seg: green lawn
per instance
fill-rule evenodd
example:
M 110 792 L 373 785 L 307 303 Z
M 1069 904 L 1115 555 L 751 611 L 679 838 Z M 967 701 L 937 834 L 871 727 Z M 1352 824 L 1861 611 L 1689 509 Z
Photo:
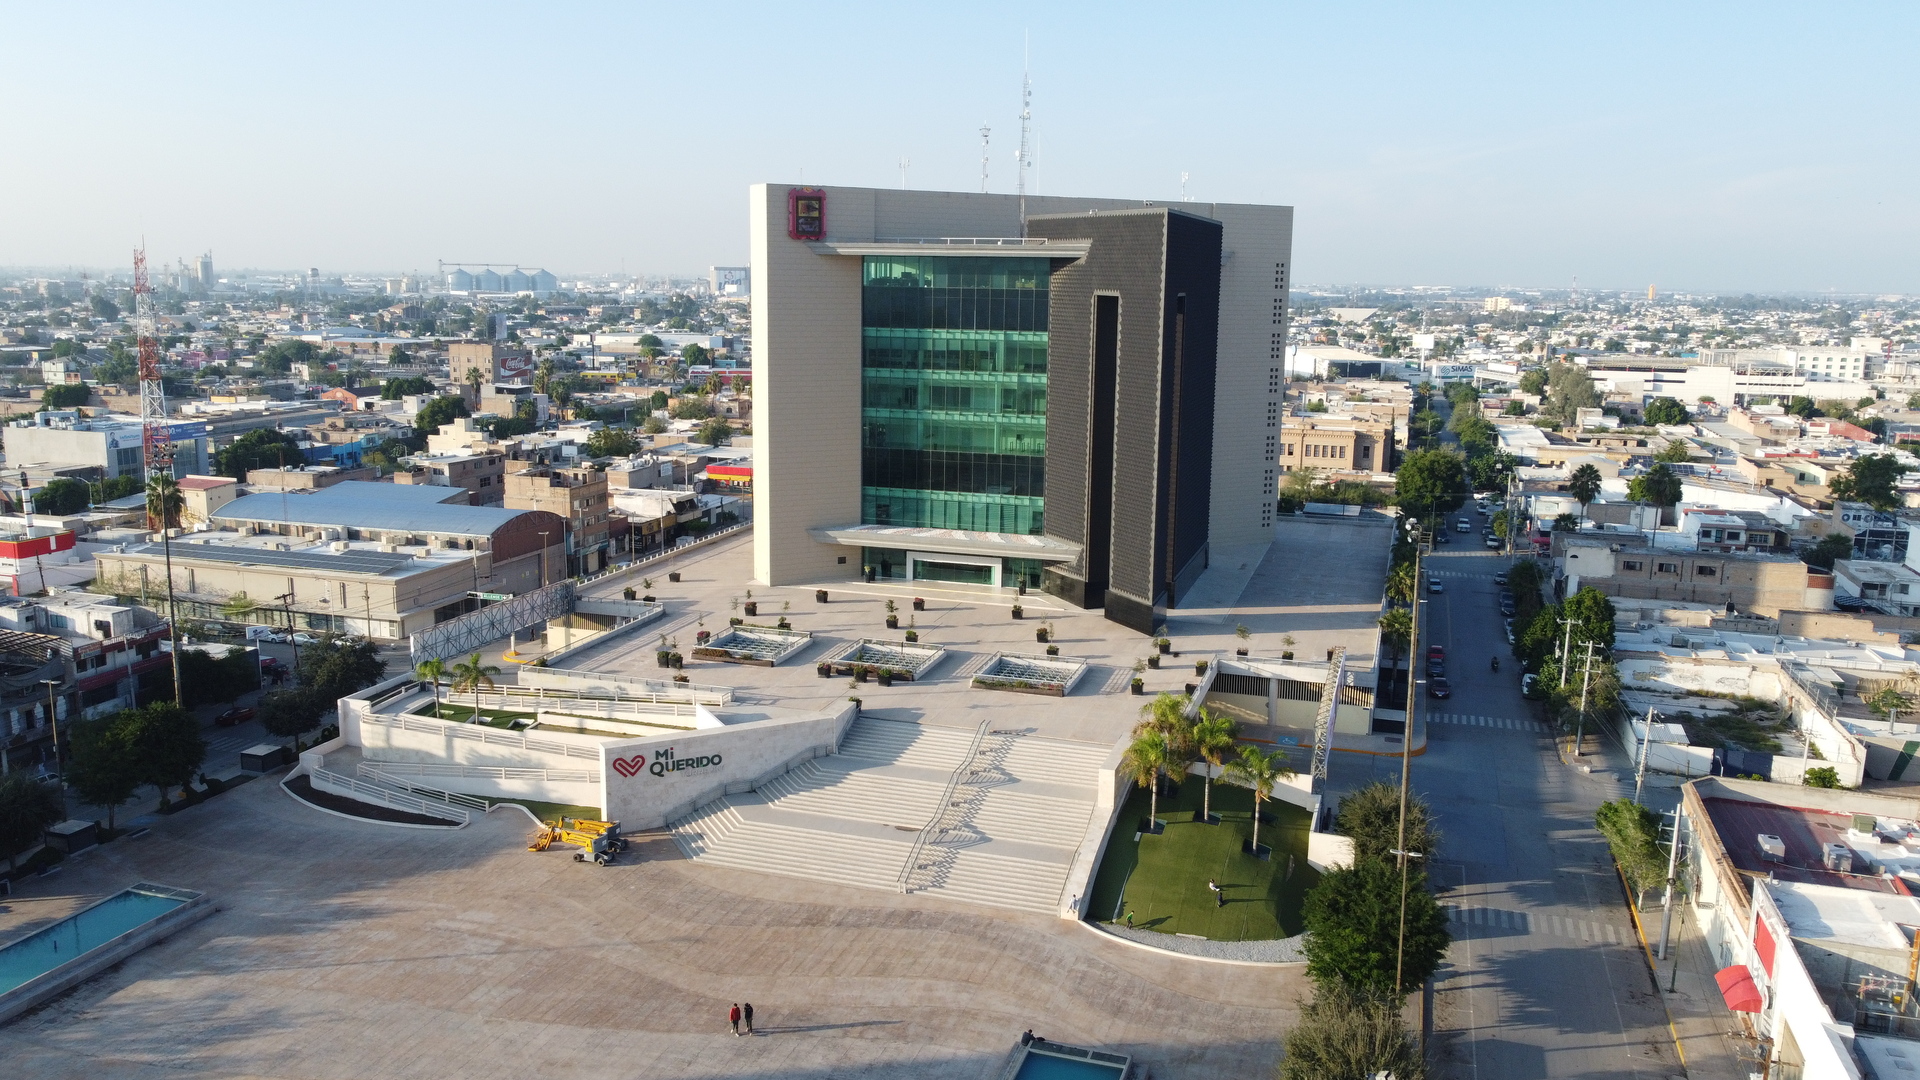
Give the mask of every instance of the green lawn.
M 1222 782 L 1213 788 L 1213 811 L 1223 822 L 1210 826 L 1197 821 L 1204 781 L 1191 775 L 1181 785 L 1178 795 L 1159 799 L 1159 817 L 1167 824 L 1161 835 L 1135 835 L 1149 808 L 1149 793 L 1136 787 L 1120 817 L 1095 879 L 1087 914 L 1096 921 L 1124 921 L 1125 912 L 1133 912 L 1135 928 L 1196 935 L 1214 940 L 1265 940 L 1291 936 L 1303 930 L 1301 912 L 1304 895 L 1319 879 L 1306 861 L 1310 814 L 1289 804 L 1269 799 L 1263 809 L 1272 822 L 1260 825 L 1260 843 L 1273 849 L 1267 861 L 1243 852 L 1243 842 L 1251 836 L 1252 791 Z M 1227 903 L 1221 907 L 1206 885 L 1210 879 L 1223 885 Z
M 534 712 L 480 708 L 479 712 L 485 725 L 502 729 L 510 728 L 515 720 L 531 723 L 537 718 Z M 457 700 L 442 698 L 438 718 L 453 722 L 466 722 L 476 711 L 470 702 L 462 703 Z M 435 716 L 433 705 L 430 703 L 414 711 L 419 715 Z
M 563 818 L 599 820 L 602 810 L 598 807 L 564 804 L 521 798 L 488 798 L 489 805 L 516 804 L 526 808 L 542 821 L 558 821 Z

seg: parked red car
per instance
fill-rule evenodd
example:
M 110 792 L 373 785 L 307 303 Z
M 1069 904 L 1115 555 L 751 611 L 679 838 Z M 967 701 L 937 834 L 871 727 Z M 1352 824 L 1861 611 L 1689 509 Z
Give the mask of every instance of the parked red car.
M 1426 655 L 1428 660 L 1444 660 L 1445 656 L 1444 646 L 1436 644 L 1430 644 Z
M 257 714 L 257 708 L 236 706 L 222 712 L 216 716 L 214 722 L 216 727 L 226 727 L 235 726 L 254 718 Z

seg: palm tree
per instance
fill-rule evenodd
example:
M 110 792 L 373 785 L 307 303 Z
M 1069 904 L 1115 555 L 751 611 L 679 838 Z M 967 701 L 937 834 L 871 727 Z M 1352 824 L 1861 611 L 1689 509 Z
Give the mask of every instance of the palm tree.
M 1195 750 L 1211 766 L 1217 769 L 1222 765 L 1225 754 L 1232 750 L 1236 744 L 1238 724 L 1228 716 L 1212 712 L 1203 707 L 1192 729 L 1192 742 Z M 1203 794 L 1203 819 L 1211 824 L 1210 794 L 1214 781 L 1213 773 L 1209 772 Z
M 174 582 L 172 577 L 170 540 L 171 530 L 178 527 L 184 506 L 184 495 L 173 475 L 167 471 L 150 475 L 146 491 L 147 512 L 150 526 L 158 528 L 162 535 L 164 562 L 167 577 L 168 625 L 171 644 L 175 705 L 183 705 Z
M 1415 597 L 1415 578 L 1413 564 L 1409 561 L 1394 566 L 1388 575 L 1385 592 L 1389 599 L 1401 603 L 1411 603 Z
M 479 367 L 471 367 L 467 370 L 465 382 L 472 391 L 477 403 L 481 387 L 485 380 Z
M 480 718 L 480 694 L 482 689 L 492 689 L 496 685 L 491 676 L 501 673 L 500 667 L 481 664 L 481 655 L 475 651 L 470 659 L 453 666 L 450 670 L 453 677 L 452 690 L 456 692 L 471 690 L 475 696 L 474 716 L 470 722 L 478 722 Z
M 1568 491 L 1580 503 L 1582 520 L 1586 516 L 1588 504 L 1601 492 L 1602 479 L 1596 467 L 1590 463 L 1585 463 L 1576 468 L 1569 478 Z
M 1261 803 L 1269 797 L 1278 782 L 1296 775 L 1286 763 L 1284 751 L 1276 750 L 1267 754 L 1252 746 L 1243 746 L 1237 761 L 1227 767 L 1228 776 L 1249 786 L 1254 792 L 1253 849 L 1258 852 L 1258 831 Z
M 448 666 L 442 658 L 430 658 L 417 665 L 415 670 L 417 678 L 430 683 L 434 700 L 434 716 L 440 719 L 440 711 L 438 699 L 438 689 L 440 681 L 448 673 Z
M 1410 647 L 1412 631 L 1412 619 L 1410 611 L 1406 609 L 1396 608 L 1381 616 L 1378 620 L 1383 642 L 1395 649 L 1403 651 Z
M 1174 693 L 1161 693 L 1141 707 L 1142 718 L 1133 731 L 1136 736 L 1155 731 L 1164 738 L 1169 756 L 1166 769 L 1183 776 L 1187 766 L 1196 759 L 1193 737 L 1194 724 L 1191 695 Z
M 1136 783 L 1148 787 L 1150 794 L 1150 821 L 1157 822 L 1157 790 L 1160 773 L 1174 762 L 1175 756 L 1165 734 L 1157 730 L 1149 730 L 1136 736 L 1123 757 L 1121 767 Z

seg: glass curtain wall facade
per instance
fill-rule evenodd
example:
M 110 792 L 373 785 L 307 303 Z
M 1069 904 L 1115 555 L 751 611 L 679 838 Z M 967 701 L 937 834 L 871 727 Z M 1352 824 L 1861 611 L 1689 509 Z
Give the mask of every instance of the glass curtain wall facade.
M 863 523 L 1021 534 L 1042 533 L 1046 431 L 1049 263 L 1045 258 L 918 256 L 871 256 L 864 258 L 862 342 L 862 519 Z

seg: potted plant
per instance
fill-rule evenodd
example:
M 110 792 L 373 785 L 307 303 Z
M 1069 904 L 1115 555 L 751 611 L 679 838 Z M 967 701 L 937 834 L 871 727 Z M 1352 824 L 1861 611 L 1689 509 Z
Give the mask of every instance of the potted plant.
M 829 602 L 828 595 L 828 591 L 824 589 L 819 589 L 815 591 L 816 602 L 824 604 Z
M 743 625 L 744 620 L 737 616 L 730 617 L 728 621 L 730 626 L 738 626 Z
M 744 612 L 746 616 L 753 617 L 757 617 L 757 603 L 752 598 L 752 593 L 750 589 L 745 591 L 745 595 Z
M 859 697 L 850 695 L 848 699 L 854 706 L 856 718 L 860 715 L 863 700 Z
M 670 583 L 679 583 L 681 580 L 681 573 L 678 571 L 673 571 L 668 574 Z
M 1136 674 L 1131 680 L 1131 693 L 1136 696 L 1144 694 L 1144 679 Z
M 822 661 L 816 664 L 817 675 L 822 678 L 829 678 L 832 674 L 831 663 L 826 661 Z
M 1051 622 L 1042 626 L 1036 628 L 1036 641 L 1040 643 L 1047 643 L 1050 639 L 1052 629 Z
M 789 619 L 783 615 L 777 620 L 776 629 L 787 630 L 792 629 L 791 624 Z
M 1195 670 L 1197 675 L 1204 675 L 1208 666 L 1208 661 L 1203 659 L 1195 661 Z
M 886 687 L 891 687 L 893 680 L 893 673 L 891 669 L 881 668 L 876 675 L 876 680 L 879 686 Z
M 1022 620 L 1024 610 L 1021 604 L 1015 603 L 1011 609 L 1011 617 L 1016 620 Z
M 915 643 L 920 639 L 916 629 L 909 628 L 904 635 L 906 641 L 910 643 Z
M 1171 645 L 1170 639 L 1164 636 L 1160 636 L 1155 638 L 1153 643 L 1157 648 L 1160 655 L 1165 655 L 1169 652 Z
M 685 674 L 675 674 L 672 678 L 675 683 L 690 683 L 690 677 Z
M 782 612 L 790 612 L 791 608 L 791 600 L 783 600 L 782 605 Z
M 1156 652 L 1146 657 L 1146 662 L 1147 666 L 1156 669 L 1160 667 L 1161 656 Z
M 1046 649 L 1046 654 L 1050 656 L 1057 656 L 1060 652 L 1060 647 L 1056 644 L 1049 644 Z
M 912 606 L 915 611 L 925 611 L 925 598 L 915 597 L 912 600 Z
M 684 662 L 684 658 L 682 654 L 678 652 L 672 652 L 669 657 L 670 666 L 677 670 L 683 668 Z
M 651 594 L 642 595 L 642 600 L 647 603 L 656 603 L 656 597 Z
M 1284 635 L 1281 640 L 1285 649 L 1282 654 L 1282 659 L 1290 660 L 1294 658 L 1294 654 L 1292 648 L 1296 642 L 1294 637 L 1289 633 Z
M 656 651 L 656 655 L 657 667 L 666 668 L 670 666 L 670 659 L 671 655 L 670 651 L 662 649 Z
M 1244 657 L 1248 655 L 1249 650 L 1246 643 L 1250 641 L 1251 630 L 1243 624 L 1238 624 L 1235 629 L 1235 635 L 1242 643 L 1236 650 L 1236 655 Z
M 646 592 L 650 592 L 654 587 L 654 581 L 649 577 L 643 577 L 641 584 L 641 589 Z
M 637 590 L 631 586 L 623 588 L 623 596 L 625 600 L 632 601 L 636 599 L 637 595 Z
M 887 628 L 891 630 L 898 629 L 899 625 L 896 602 L 892 599 L 886 599 L 885 606 L 887 613 L 885 621 Z
M 862 665 L 856 665 L 854 668 L 854 677 L 857 682 L 864 683 L 868 681 L 869 674 L 871 670 L 868 666 Z
M 705 646 L 711 637 L 710 632 L 703 630 L 696 632 L 696 644 Z

